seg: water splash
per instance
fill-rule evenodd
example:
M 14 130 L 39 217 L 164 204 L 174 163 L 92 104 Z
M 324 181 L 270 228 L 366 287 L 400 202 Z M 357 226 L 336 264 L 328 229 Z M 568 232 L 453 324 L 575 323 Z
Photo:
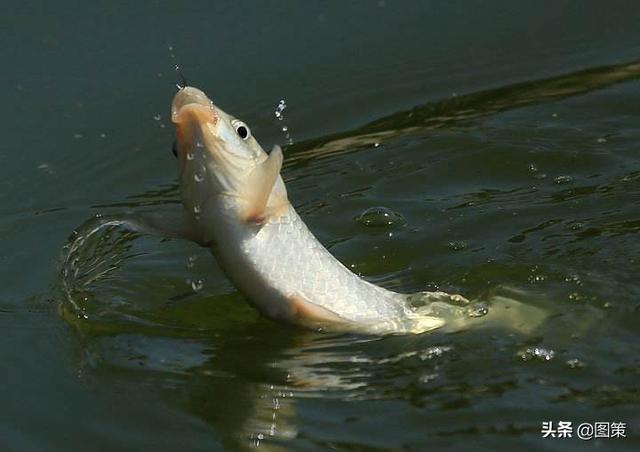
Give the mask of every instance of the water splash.
M 548 361 L 552 360 L 555 356 L 555 352 L 554 350 L 541 347 L 528 347 L 518 351 L 517 356 L 523 361 Z
M 110 312 L 111 305 L 106 305 L 99 308 L 95 305 L 94 294 L 90 289 L 96 282 L 109 280 L 120 267 L 124 261 L 137 256 L 131 249 L 131 241 L 136 237 L 136 233 L 130 230 L 119 227 L 125 223 L 120 220 L 107 220 L 97 215 L 72 233 L 64 248 L 61 269 L 61 280 L 62 290 L 66 299 L 64 306 L 67 319 L 83 319 L 87 320 L 91 317 L 103 317 Z M 118 300 L 114 298 L 110 300 L 112 304 L 117 304 Z

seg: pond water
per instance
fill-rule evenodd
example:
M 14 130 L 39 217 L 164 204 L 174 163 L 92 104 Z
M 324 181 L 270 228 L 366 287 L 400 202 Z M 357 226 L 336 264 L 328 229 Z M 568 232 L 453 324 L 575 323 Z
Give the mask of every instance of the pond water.
M 3 371 L 0 380 L 0 449 L 7 450 L 200 450 L 259 448 L 268 450 L 469 449 L 581 449 L 587 446 L 637 451 L 640 446 L 640 33 L 640 8 L 631 1 L 613 6 L 600 2 L 328 2 L 133 3 L 126 5 L 62 1 L 22 4 L 7 9 L 0 31 L 4 108 L 0 113 L 5 133 L 0 148 L 0 322 Z M 545 320 L 525 331 L 494 326 L 449 333 L 379 337 L 311 332 L 276 324 L 255 314 L 224 276 L 208 251 L 189 243 L 146 236 L 108 225 L 89 233 L 112 216 L 179 204 L 169 107 L 179 77 L 173 69 L 179 63 L 189 83 L 206 91 L 218 105 L 247 122 L 265 149 L 279 142 L 286 153 L 283 173 L 290 199 L 309 227 L 340 261 L 374 283 L 403 293 L 438 289 L 479 300 L 504 295 L 545 314 Z M 625 422 L 627 438 L 542 438 L 542 421 Z

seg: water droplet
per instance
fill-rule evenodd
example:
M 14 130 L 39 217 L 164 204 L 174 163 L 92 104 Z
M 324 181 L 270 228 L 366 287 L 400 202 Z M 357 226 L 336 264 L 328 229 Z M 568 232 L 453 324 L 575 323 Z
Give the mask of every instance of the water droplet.
M 203 181 L 204 179 L 204 178 L 200 173 L 196 173 L 195 172 L 194 177 L 195 182 L 199 183 Z
M 79 133 L 76 133 L 73 135 L 74 139 L 80 139 L 84 136 L 83 135 Z
M 287 107 L 285 99 L 281 99 L 275 109 L 274 114 L 278 121 L 284 121 L 284 111 Z M 281 129 L 285 136 L 287 144 L 293 144 L 293 141 L 286 125 L 284 125 Z
M 541 272 L 540 268 L 536 265 L 530 269 L 531 274 L 528 278 L 529 282 L 532 283 L 536 283 L 545 281 L 547 278 L 545 274 Z
M 583 368 L 587 365 L 584 362 L 576 358 L 574 358 L 566 361 L 566 365 L 573 369 L 579 368 Z
M 187 268 L 189 269 L 193 268 L 195 264 L 196 258 L 195 256 L 189 256 L 187 260 Z
M 558 115 L 557 113 L 553 113 L 551 116 L 555 118 L 559 116 Z
M 153 118 L 154 120 L 159 121 L 160 121 L 161 117 L 162 116 L 158 113 L 154 115 Z
M 188 158 L 186 159 L 190 161 L 194 159 L 194 154 L 190 152 L 188 153 L 187 153 L 186 157 Z
M 580 293 L 576 292 L 573 292 L 568 296 L 569 300 L 576 302 L 582 301 L 584 298 Z
M 559 175 L 561 176 L 557 176 L 554 180 L 555 183 L 560 185 L 563 184 L 567 184 L 573 182 L 573 177 L 568 175 Z
M 106 138 L 107 134 L 106 136 L 106 133 L 102 133 L 98 136 L 103 139 Z
M 536 164 L 534 163 L 530 163 L 528 167 L 528 171 L 533 174 L 538 172 L 539 170 Z
M 529 282 L 534 283 L 542 282 L 546 280 L 546 275 L 542 274 L 534 274 L 529 277 Z
M 369 227 L 385 227 L 403 223 L 403 219 L 401 215 L 385 207 L 372 207 L 367 209 L 359 216 L 355 219 L 362 225 Z
M 475 303 L 467 307 L 467 311 L 466 312 L 467 316 L 475 318 L 480 317 L 482 317 L 488 314 L 489 310 L 486 304 L 482 303 Z
M 601 137 L 596 140 L 598 144 L 599 143 L 606 143 L 607 141 L 607 139 L 603 137 Z
M 286 103 L 284 99 L 281 99 L 278 104 L 274 113 L 277 119 L 282 121 L 283 117 L 283 111 L 287 108 Z
M 376 142 L 373 144 L 374 148 L 378 148 L 380 145 L 380 143 L 378 142 Z
M 579 286 L 582 286 L 582 280 L 581 280 L 579 275 L 575 274 L 573 274 L 565 277 L 564 280 L 565 282 L 569 282 L 574 283 Z
M 201 211 L 201 209 L 199 205 L 194 205 L 193 207 L 193 211 L 196 215 L 200 213 Z
M 204 283 L 202 279 L 196 279 L 191 281 L 191 286 L 194 292 L 198 292 L 203 289 L 204 285 Z
M 555 351 L 553 350 L 540 347 L 528 347 L 517 352 L 517 355 L 521 360 L 526 361 L 538 360 L 541 361 L 549 361 L 555 357 Z

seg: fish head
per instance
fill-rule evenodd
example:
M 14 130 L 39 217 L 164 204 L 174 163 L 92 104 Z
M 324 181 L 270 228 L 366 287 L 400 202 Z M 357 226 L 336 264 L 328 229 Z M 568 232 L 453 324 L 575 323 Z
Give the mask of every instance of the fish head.
M 218 207 L 222 204 L 233 206 L 238 220 L 259 223 L 264 221 L 273 207 L 287 202 L 286 191 L 279 175 L 282 163 L 282 151 L 277 145 L 269 154 L 265 152 L 253 135 L 248 125 L 217 107 L 204 92 L 194 87 L 183 87 L 174 97 L 171 110 L 172 121 L 176 127 L 176 141 L 174 149 L 179 162 L 180 191 L 183 203 L 188 211 L 192 211 L 196 219 L 205 214 L 204 210 Z

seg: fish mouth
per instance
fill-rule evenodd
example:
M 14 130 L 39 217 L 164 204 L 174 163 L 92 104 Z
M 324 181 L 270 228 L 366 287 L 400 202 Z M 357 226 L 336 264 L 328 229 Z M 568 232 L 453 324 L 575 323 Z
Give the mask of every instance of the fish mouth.
M 196 88 L 188 86 L 181 89 L 176 93 L 171 106 L 172 121 L 176 127 L 175 149 L 179 164 L 179 176 L 183 203 L 188 206 L 198 206 L 198 211 L 206 200 L 216 193 L 225 193 L 229 191 L 230 187 L 238 184 L 237 170 L 239 166 L 232 153 L 226 151 L 223 135 L 226 118 L 225 113 L 215 105 L 204 92 Z
M 215 108 L 212 102 L 203 91 L 193 87 L 188 86 L 179 90 L 177 94 L 174 97 L 171 109 L 172 117 L 172 121 L 177 124 L 184 122 L 185 111 L 195 110 L 199 112 L 203 115 L 209 115 L 209 119 L 217 120 L 217 115 L 215 112 Z
M 178 91 L 173 100 L 171 108 L 171 118 L 177 129 L 177 142 L 179 151 L 183 149 L 193 147 L 194 135 L 201 135 L 206 131 L 216 133 L 216 126 L 220 118 L 216 108 L 213 103 L 202 90 L 192 87 L 184 87 Z

